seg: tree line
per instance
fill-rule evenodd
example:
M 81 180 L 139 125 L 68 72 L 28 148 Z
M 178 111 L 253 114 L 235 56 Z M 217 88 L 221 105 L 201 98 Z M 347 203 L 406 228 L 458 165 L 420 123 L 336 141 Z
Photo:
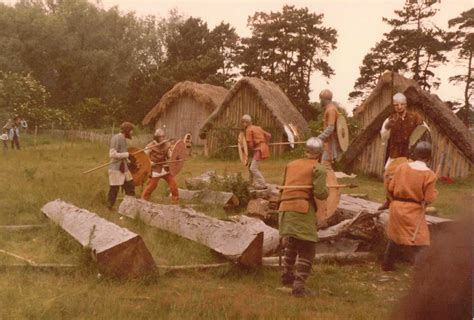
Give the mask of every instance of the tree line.
M 254 76 L 276 82 L 307 119 L 314 119 L 318 112 L 316 104 L 310 102 L 311 76 L 317 72 L 328 78 L 336 73 L 326 59 L 337 46 L 337 30 L 324 24 L 324 16 L 302 8 L 286 5 L 278 12 L 257 12 L 248 18 L 250 37 L 240 37 L 230 24 L 223 22 L 212 29 L 199 17 L 185 17 L 177 11 L 172 11 L 165 17 L 152 16 L 140 17 L 133 13 L 120 13 L 118 6 L 107 10 L 85 0 L 21 0 L 13 6 L 0 4 L 0 113 L 9 114 L 18 113 L 38 126 L 77 127 L 100 127 L 127 120 L 138 123 L 161 96 L 178 82 L 187 80 L 229 87 L 241 76 Z M 434 66 L 448 61 L 444 52 L 457 50 L 460 62 L 470 54 L 469 65 L 472 61 L 472 34 L 466 31 L 472 24 L 472 10 L 450 21 L 450 25 L 457 30 L 446 35 L 441 29 L 426 31 L 423 23 L 431 14 L 429 10 L 422 9 L 423 14 L 400 10 L 400 19 L 387 20 L 395 29 L 365 57 L 352 97 L 360 97 L 370 89 L 379 73 L 390 67 L 412 71 L 417 80 L 427 89 L 436 86 Z M 466 83 L 468 99 L 472 93 L 472 75 L 453 75 L 452 81 Z M 403 26 L 411 24 L 415 13 L 421 26 L 410 41 L 406 40 L 411 31 L 404 31 Z M 398 44 L 419 41 L 422 34 L 427 43 L 412 52 Z M 413 56 L 418 57 L 417 65 L 413 64 Z

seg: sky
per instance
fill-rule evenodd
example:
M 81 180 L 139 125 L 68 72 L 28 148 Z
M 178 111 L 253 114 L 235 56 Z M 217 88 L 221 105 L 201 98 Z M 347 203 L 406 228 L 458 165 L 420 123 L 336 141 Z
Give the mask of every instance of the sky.
M 355 106 L 353 102 L 348 101 L 348 95 L 353 89 L 353 85 L 359 74 L 359 68 L 365 55 L 376 42 L 382 39 L 383 33 L 390 30 L 389 26 L 382 21 L 382 17 L 394 17 L 394 10 L 403 8 L 405 0 L 303 0 L 143 0 L 100 0 L 99 5 L 106 9 L 116 5 L 124 13 L 132 11 L 141 16 L 152 15 L 166 17 L 170 10 L 177 9 L 182 15 L 198 17 L 207 22 L 210 29 L 222 21 L 232 25 L 240 36 L 250 36 L 250 31 L 247 25 L 247 18 L 258 11 L 280 11 L 284 4 L 294 5 L 298 7 L 308 7 L 311 12 L 324 14 L 323 22 L 325 26 L 335 28 L 338 32 L 338 39 L 337 48 L 326 58 L 330 65 L 335 71 L 335 75 L 328 79 L 315 73 L 311 80 L 311 100 L 316 102 L 319 92 L 326 87 L 333 91 L 335 100 L 339 102 L 350 112 Z M 463 100 L 463 87 L 447 83 L 448 77 L 464 71 L 450 62 L 447 66 L 442 66 L 435 72 L 441 78 L 442 84 L 438 90 L 432 90 L 432 93 L 438 94 L 442 100 Z M 448 26 L 448 20 L 473 7 L 474 0 L 442 0 L 439 5 L 440 11 L 434 18 L 434 22 L 440 27 L 446 30 Z M 1 2 L 14 3 L 14 0 L 4 0 Z M 96 0 L 89 1 L 97 4 Z

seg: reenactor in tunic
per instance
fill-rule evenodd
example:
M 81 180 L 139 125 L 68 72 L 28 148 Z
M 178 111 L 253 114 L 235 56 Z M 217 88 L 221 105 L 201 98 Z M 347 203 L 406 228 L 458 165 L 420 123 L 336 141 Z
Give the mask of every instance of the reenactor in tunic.
M 398 93 L 393 96 L 393 101 L 394 113 L 387 118 L 383 124 L 380 132 L 383 145 L 387 144 L 387 159 L 385 167 L 386 171 L 384 174 L 384 183 L 387 188 L 397 164 L 408 161 L 410 155 L 409 144 L 409 138 L 417 126 L 424 124 L 423 119 L 416 113 L 407 110 L 407 100 L 405 95 L 401 93 Z M 380 210 L 388 209 L 390 201 L 388 197 L 387 200 L 379 209 Z M 395 166 L 389 166 L 395 161 Z
M 338 119 L 338 112 L 337 107 L 332 101 L 333 95 L 331 91 L 327 89 L 320 92 L 320 102 L 321 106 L 325 108 L 324 116 L 323 121 L 323 132 L 317 137 L 324 141 L 324 151 L 322 157 L 322 162 L 329 164 L 336 160 L 341 151 L 339 147 L 336 128 L 336 123 Z
M 250 115 L 244 115 L 241 121 L 242 125 L 245 129 L 245 135 L 248 147 L 253 150 L 253 154 L 252 159 L 250 163 L 249 170 L 250 179 L 253 186 L 258 189 L 263 189 L 267 188 L 265 180 L 262 174 L 259 169 L 259 162 L 266 159 L 270 157 L 270 152 L 268 142 L 271 138 L 271 134 L 267 132 L 260 127 L 252 124 L 252 120 Z
M 311 271 L 318 239 L 316 223 L 316 207 L 315 198 L 322 200 L 328 198 L 328 189 L 326 185 L 326 173 L 325 168 L 320 162 L 321 155 L 323 150 L 323 142 L 318 138 L 312 137 L 306 141 L 306 158 L 293 161 L 286 166 L 283 191 L 281 195 L 279 210 L 279 232 L 285 246 L 283 262 L 284 271 L 282 275 L 282 282 L 283 286 L 292 288 L 292 295 L 299 297 L 315 295 L 312 291 L 305 288 L 305 282 Z
M 426 142 L 419 142 L 414 149 L 414 161 L 402 164 L 397 168 L 393 177 L 389 184 L 389 191 L 392 196 L 392 201 L 390 205 L 389 218 L 387 233 L 389 240 L 386 250 L 382 267 L 384 271 L 389 271 L 394 270 L 394 263 L 405 254 L 412 263 L 416 255 L 422 248 L 430 245 L 430 235 L 427 223 L 425 217 L 425 207 L 436 200 L 438 193 L 435 186 L 437 177 L 435 173 L 427 167 L 426 163 L 430 161 L 431 157 L 432 149 L 430 144 Z
M 120 127 L 121 132 L 113 136 L 111 139 L 109 154 L 110 159 L 116 161 L 109 165 L 108 173 L 109 177 L 109 190 L 107 200 L 107 206 L 111 211 L 116 201 L 116 200 L 120 186 L 124 190 L 126 195 L 135 196 L 134 184 L 133 179 L 128 167 L 128 162 L 129 154 L 126 139 L 131 139 L 134 127 L 132 123 L 128 122 L 123 122 Z
M 177 184 L 175 178 L 169 171 L 169 167 L 165 162 L 169 160 L 170 154 L 171 143 L 167 141 L 165 143 L 166 137 L 164 129 L 158 128 L 154 134 L 154 141 L 148 144 L 146 152 L 149 156 L 152 163 L 152 169 L 151 176 L 145 189 L 142 194 L 142 198 L 148 201 L 150 198 L 152 193 L 156 188 L 160 179 L 163 178 L 168 184 L 172 197 L 172 203 L 178 203 L 179 199 L 179 194 Z

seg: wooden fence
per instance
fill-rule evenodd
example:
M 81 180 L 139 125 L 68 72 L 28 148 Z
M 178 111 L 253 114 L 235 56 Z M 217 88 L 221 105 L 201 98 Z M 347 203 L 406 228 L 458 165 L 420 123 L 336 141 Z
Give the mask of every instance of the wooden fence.
M 51 129 L 49 130 L 42 130 L 41 133 L 45 133 L 58 138 L 73 140 L 84 140 L 97 143 L 104 144 L 109 144 L 112 136 L 111 132 L 108 134 L 91 131 L 75 130 L 65 130 Z M 141 134 L 133 136 L 131 143 L 136 146 L 144 146 L 152 140 L 152 134 Z

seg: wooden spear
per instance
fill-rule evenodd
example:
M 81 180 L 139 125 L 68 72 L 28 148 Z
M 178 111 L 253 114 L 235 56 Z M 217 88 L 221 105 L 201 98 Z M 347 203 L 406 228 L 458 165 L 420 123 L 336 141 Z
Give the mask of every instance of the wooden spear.
M 293 185 L 289 186 L 277 186 L 277 189 L 311 189 L 314 187 L 311 185 Z M 328 188 L 354 188 L 358 187 L 358 185 L 352 184 L 341 184 L 339 185 L 327 185 Z
M 270 146 L 275 145 L 282 145 L 299 144 L 304 144 L 307 142 L 303 141 L 297 141 L 295 142 L 282 142 L 270 143 L 266 144 Z M 229 145 L 231 146 L 227 146 L 227 148 L 233 148 L 240 147 L 237 145 Z
M 86 174 L 97 170 L 101 168 L 105 167 L 113 163 L 119 162 L 125 159 L 117 159 L 101 165 L 89 170 L 82 172 L 82 174 Z M 156 143 L 150 146 L 148 146 L 144 148 L 130 154 L 131 155 L 135 155 L 139 153 L 143 152 L 153 147 L 158 146 L 170 141 L 171 140 L 165 140 L 159 143 Z

